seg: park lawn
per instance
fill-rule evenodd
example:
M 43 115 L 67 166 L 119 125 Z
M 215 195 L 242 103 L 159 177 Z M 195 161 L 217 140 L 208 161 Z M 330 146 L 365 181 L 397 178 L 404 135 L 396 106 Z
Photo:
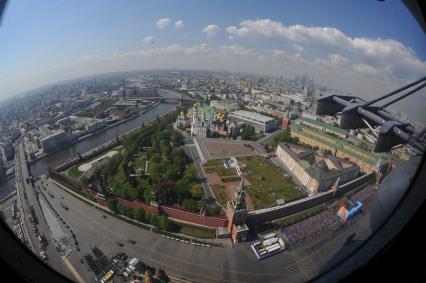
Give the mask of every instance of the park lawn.
M 199 238 L 215 238 L 216 234 L 215 235 L 216 231 L 217 230 L 208 228 L 191 225 L 176 222 L 174 223 L 180 227 L 180 231 L 179 232 L 186 235 Z
M 82 164 L 90 162 L 95 159 L 102 155 L 104 155 L 110 152 L 111 151 L 116 151 L 122 148 L 119 146 L 106 151 L 96 155 L 86 160 L 86 159 L 81 161 L 74 165 L 69 168 L 66 172 L 67 175 L 75 179 L 78 179 L 84 172 L 81 171 L 77 168 Z
M 76 116 L 84 117 L 88 117 L 90 118 L 99 116 L 105 110 L 113 105 L 114 101 L 115 100 L 110 99 L 108 100 L 102 101 L 100 104 L 92 108 L 86 109 L 81 111 L 76 114 Z
M 248 170 L 252 172 L 252 174 L 244 177 L 251 183 L 247 190 L 253 205 L 254 209 L 259 209 L 269 207 L 276 205 L 276 200 L 283 199 L 287 202 L 299 199 L 305 196 L 305 193 L 297 189 L 296 186 L 288 177 L 284 176 L 283 172 L 267 159 L 264 160 L 262 156 L 249 156 L 251 157 L 238 158 L 239 161 L 245 163 Z
M 213 166 L 222 165 L 222 167 L 224 163 L 224 159 L 211 159 L 213 160 L 209 160 L 203 165 L 206 166 Z
M 81 163 L 77 163 L 77 164 L 72 166 L 72 167 L 67 170 L 66 174 L 75 179 L 77 179 L 84 173 L 80 171 L 79 172 L 78 168 Z
M 228 198 L 226 192 L 225 193 L 226 188 L 223 186 L 217 185 L 213 185 L 212 188 L 214 192 L 216 199 L 222 206 L 226 208 L 227 206 Z
M 204 166 L 204 171 L 205 169 L 206 173 L 217 173 L 218 176 L 233 176 L 237 175 L 237 171 L 235 168 L 231 168 L 227 169 L 222 165 L 220 166 Z

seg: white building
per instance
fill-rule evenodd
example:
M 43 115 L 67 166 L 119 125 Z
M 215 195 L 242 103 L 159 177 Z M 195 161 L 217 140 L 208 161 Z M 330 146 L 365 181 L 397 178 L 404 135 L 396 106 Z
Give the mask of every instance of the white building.
M 243 122 L 247 124 L 252 125 L 254 126 L 256 131 L 266 133 L 274 131 L 277 127 L 278 125 L 277 121 L 273 118 L 259 114 L 260 113 L 251 112 L 244 110 L 238 110 L 230 113 L 228 117 L 231 120 L 235 122 Z
M 200 137 L 201 138 L 206 138 L 207 136 L 207 125 L 202 114 L 200 118 L 200 116 L 197 110 L 197 107 L 194 107 L 192 113 L 191 133 L 191 135 Z

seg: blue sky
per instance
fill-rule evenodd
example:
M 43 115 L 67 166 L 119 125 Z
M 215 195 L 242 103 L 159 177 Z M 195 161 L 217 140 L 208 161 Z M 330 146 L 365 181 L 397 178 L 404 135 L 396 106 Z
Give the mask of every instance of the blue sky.
M 425 36 L 402 4 L 398 1 L 212 1 L 53 1 L 33 1 L 15 0 L 8 3 L 0 28 L 0 95 L 0 99 L 44 84 L 89 74 L 132 69 L 171 68 L 227 69 L 293 77 L 296 73 L 305 72 L 313 76 L 318 82 L 351 92 L 389 89 L 426 73 Z M 169 19 L 169 24 L 160 29 L 156 24 L 161 19 Z M 181 20 L 181 28 L 175 28 L 175 22 Z M 142 40 L 153 36 L 153 43 Z

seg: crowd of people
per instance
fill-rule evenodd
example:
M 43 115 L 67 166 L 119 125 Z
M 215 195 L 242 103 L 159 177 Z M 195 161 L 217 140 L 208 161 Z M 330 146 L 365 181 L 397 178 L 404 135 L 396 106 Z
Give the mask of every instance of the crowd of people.
M 322 212 L 292 225 L 282 229 L 283 235 L 288 240 L 290 245 L 294 245 L 300 243 L 313 236 L 317 234 L 323 233 L 329 231 L 336 231 L 344 223 L 336 216 L 336 209 L 330 208 Z M 359 201 L 364 204 L 372 199 L 376 190 L 375 186 L 369 186 L 364 189 L 357 192 L 351 196 L 351 201 Z M 355 219 L 352 219 L 351 223 L 353 223 Z
M 331 209 L 328 209 L 324 211 L 311 217 L 283 229 L 283 233 L 290 243 L 290 245 L 294 245 L 303 241 L 317 234 L 323 233 L 329 231 L 336 231 L 342 223 L 338 218 L 335 211 Z

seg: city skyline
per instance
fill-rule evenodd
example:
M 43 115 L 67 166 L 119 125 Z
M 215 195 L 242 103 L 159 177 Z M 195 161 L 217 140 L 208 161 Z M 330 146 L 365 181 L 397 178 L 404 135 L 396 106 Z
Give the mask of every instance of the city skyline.
M 426 70 L 425 54 L 422 49 L 425 42 L 422 32 L 404 6 L 400 3 L 364 3 L 362 7 L 353 4 L 321 3 L 309 3 L 312 9 L 301 8 L 307 3 L 285 4 L 272 1 L 268 5 L 251 2 L 208 3 L 161 1 L 157 3 L 148 1 L 143 3 L 129 2 L 124 5 L 111 2 L 71 5 L 50 2 L 29 7 L 30 3 L 10 3 L 6 8 L 0 31 L 0 40 L 8 43 L 0 48 L 0 60 L 4 62 L 0 72 L 2 91 L 0 99 L 50 83 L 98 73 L 139 69 L 162 69 L 173 68 L 242 71 L 250 70 L 256 74 L 293 76 L 297 73 L 307 73 L 314 76 L 318 82 L 359 95 L 368 91 L 388 90 L 421 76 Z M 190 8 L 197 8 L 197 15 L 190 13 Z M 72 15 L 78 13 L 80 19 L 77 23 Z M 396 25 L 395 17 L 403 20 Z M 213 15 L 220 11 L 220 18 Z

